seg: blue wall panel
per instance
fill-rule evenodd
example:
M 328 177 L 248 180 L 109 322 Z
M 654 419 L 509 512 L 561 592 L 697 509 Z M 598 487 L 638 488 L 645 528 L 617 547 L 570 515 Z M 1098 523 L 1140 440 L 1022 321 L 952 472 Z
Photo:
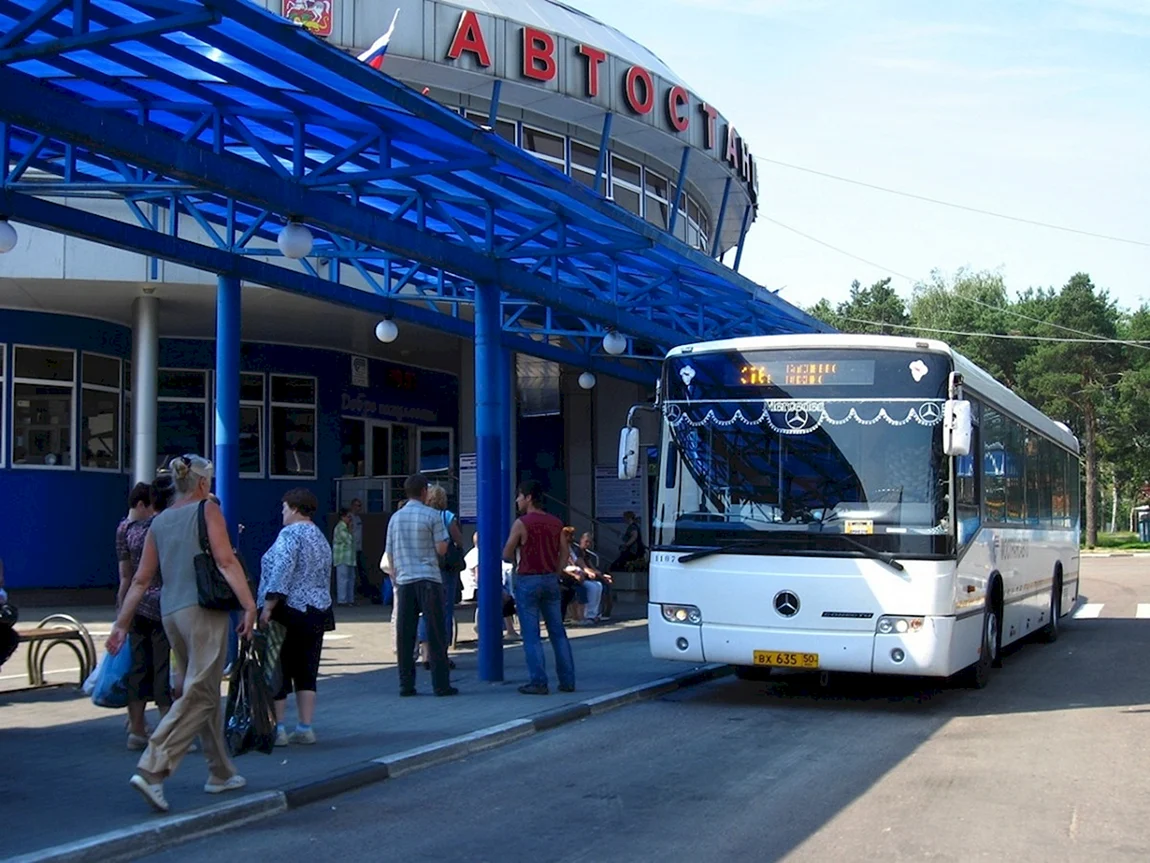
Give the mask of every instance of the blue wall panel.
M 334 505 L 335 479 L 342 475 L 340 416 L 401 421 L 417 425 L 450 427 L 458 432 L 459 389 L 457 376 L 373 360 L 368 363 L 369 387 L 352 386 L 351 355 L 329 350 L 265 344 L 244 344 L 241 351 L 241 370 L 317 377 L 317 477 L 313 479 L 240 479 L 237 521 L 245 526 L 237 545 L 254 571 L 281 527 L 280 500 L 288 488 L 309 487 L 321 503 L 316 522 L 324 526 Z M 112 586 L 118 578 L 114 549 L 114 528 L 124 514 L 130 482 L 130 464 L 123 473 L 0 468 L 0 556 L 4 559 L 9 587 L 20 588 Z M 0 342 L 7 343 L 10 369 L 12 343 L 63 347 L 99 352 L 130 359 L 131 330 L 118 325 L 68 316 L 0 310 Z M 215 363 L 213 340 L 160 339 L 160 365 L 167 368 L 212 369 Z M 270 380 L 265 383 L 264 449 L 267 470 Z M 3 393 L 10 450 L 11 375 Z M 209 435 L 215 416 L 209 412 Z

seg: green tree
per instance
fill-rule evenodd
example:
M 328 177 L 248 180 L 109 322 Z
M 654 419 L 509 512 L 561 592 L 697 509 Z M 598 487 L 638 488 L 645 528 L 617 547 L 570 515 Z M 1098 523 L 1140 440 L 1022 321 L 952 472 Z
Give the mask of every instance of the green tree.
M 1121 376 L 1124 357 L 1118 342 L 1089 343 L 1052 341 L 1039 343 L 1018 364 L 1018 388 L 1020 393 L 1053 417 L 1061 419 L 1073 428 L 1082 441 L 1085 481 L 1085 531 L 1087 545 L 1097 545 L 1098 522 L 1099 434 L 1114 413 L 1115 388 Z M 1026 299 L 1032 309 L 1048 308 L 1048 315 L 1033 315 L 1047 322 L 1045 335 L 1072 338 L 1076 336 L 1057 326 L 1077 330 L 1107 339 L 1117 339 L 1120 313 L 1106 291 L 1097 289 L 1087 274 L 1079 272 L 1055 295 L 1034 294 Z
M 864 289 L 858 280 L 852 282 L 849 298 L 833 309 L 825 298 L 806 311 L 812 315 L 844 332 L 869 334 L 908 335 L 910 321 L 905 302 L 891 286 L 891 278 L 885 278 Z

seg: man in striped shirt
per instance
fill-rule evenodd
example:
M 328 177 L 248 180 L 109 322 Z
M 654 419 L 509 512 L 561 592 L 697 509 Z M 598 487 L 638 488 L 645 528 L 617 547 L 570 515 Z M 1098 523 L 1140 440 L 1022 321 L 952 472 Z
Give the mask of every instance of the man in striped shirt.
M 415 696 L 415 651 L 418 617 L 422 613 L 426 622 L 433 688 L 437 696 L 455 695 L 459 691 L 450 685 L 445 625 L 443 585 L 440 573 L 440 559 L 447 551 L 448 531 L 441 512 L 427 505 L 428 482 L 425 476 L 416 473 L 405 481 L 406 504 L 391 516 L 387 529 L 386 550 L 390 559 L 396 587 L 394 620 L 397 632 L 400 696 Z

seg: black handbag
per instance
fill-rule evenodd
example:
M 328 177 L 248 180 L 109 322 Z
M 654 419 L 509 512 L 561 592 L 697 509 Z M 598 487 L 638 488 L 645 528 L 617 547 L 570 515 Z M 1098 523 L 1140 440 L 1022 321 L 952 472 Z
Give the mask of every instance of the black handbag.
M 448 529 L 447 549 L 444 555 L 441 569 L 456 576 L 466 568 L 465 554 L 460 546 L 451 538 L 450 531 L 450 524 L 447 519 L 447 515 L 445 512 L 443 517 L 445 525 Z
M 208 610 L 231 611 L 239 610 L 241 606 L 239 599 L 219 569 L 211 552 L 205 515 L 205 508 L 207 501 L 201 501 L 198 506 L 197 521 L 197 529 L 201 553 L 195 556 L 194 565 L 196 574 L 198 601 L 199 606 Z

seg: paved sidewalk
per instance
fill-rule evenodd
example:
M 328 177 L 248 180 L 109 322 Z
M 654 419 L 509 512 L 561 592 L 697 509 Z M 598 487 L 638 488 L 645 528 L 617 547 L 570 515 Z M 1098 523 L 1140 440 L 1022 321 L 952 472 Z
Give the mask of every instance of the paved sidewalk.
M 622 607 L 622 616 L 633 618 L 592 628 L 571 630 L 577 673 L 577 693 L 537 697 L 521 696 L 515 688 L 526 679 L 521 646 L 512 644 L 505 649 L 505 684 L 490 684 L 477 680 L 477 654 L 466 647 L 453 655 L 458 667 L 452 676 L 462 695 L 445 699 L 431 697 L 429 674 L 419 669 L 417 683 L 422 697 L 400 700 L 385 608 L 368 606 L 344 611 L 325 645 L 315 723 L 319 744 L 276 749 L 270 757 L 254 752 L 236 760 L 249 785 L 241 794 L 210 797 L 202 791 L 206 770 L 202 754 L 190 754 L 165 787 L 173 814 L 185 814 L 209 805 L 313 781 L 378 758 L 541 713 L 689 670 L 687 665 L 652 659 L 648 652 L 643 606 Z M 97 708 L 78 690 L 60 687 L 31 691 L 12 691 L 23 683 L 23 646 L 0 673 L 0 758 L 5 776 L 3 799 L 4 823 L 21 829 L 5 831 L 5 854 L 19 855 L 142 823 L 155 818 L 127 783 L 139 754 L 125 750 L 124 712 Z M 69 609 L 92 629 L 100 648 L 111 621 L 110 608 Z M 75 664 L 63 650 L 51 666 L 61 670 Z M 49 680 L 73 681 L 75 672 L 49 675 Z M 553 655 L 546 644 L 549 672 L 554 676 Z M 294 703 L 289 700 L 289 729 L 294 717 Z

